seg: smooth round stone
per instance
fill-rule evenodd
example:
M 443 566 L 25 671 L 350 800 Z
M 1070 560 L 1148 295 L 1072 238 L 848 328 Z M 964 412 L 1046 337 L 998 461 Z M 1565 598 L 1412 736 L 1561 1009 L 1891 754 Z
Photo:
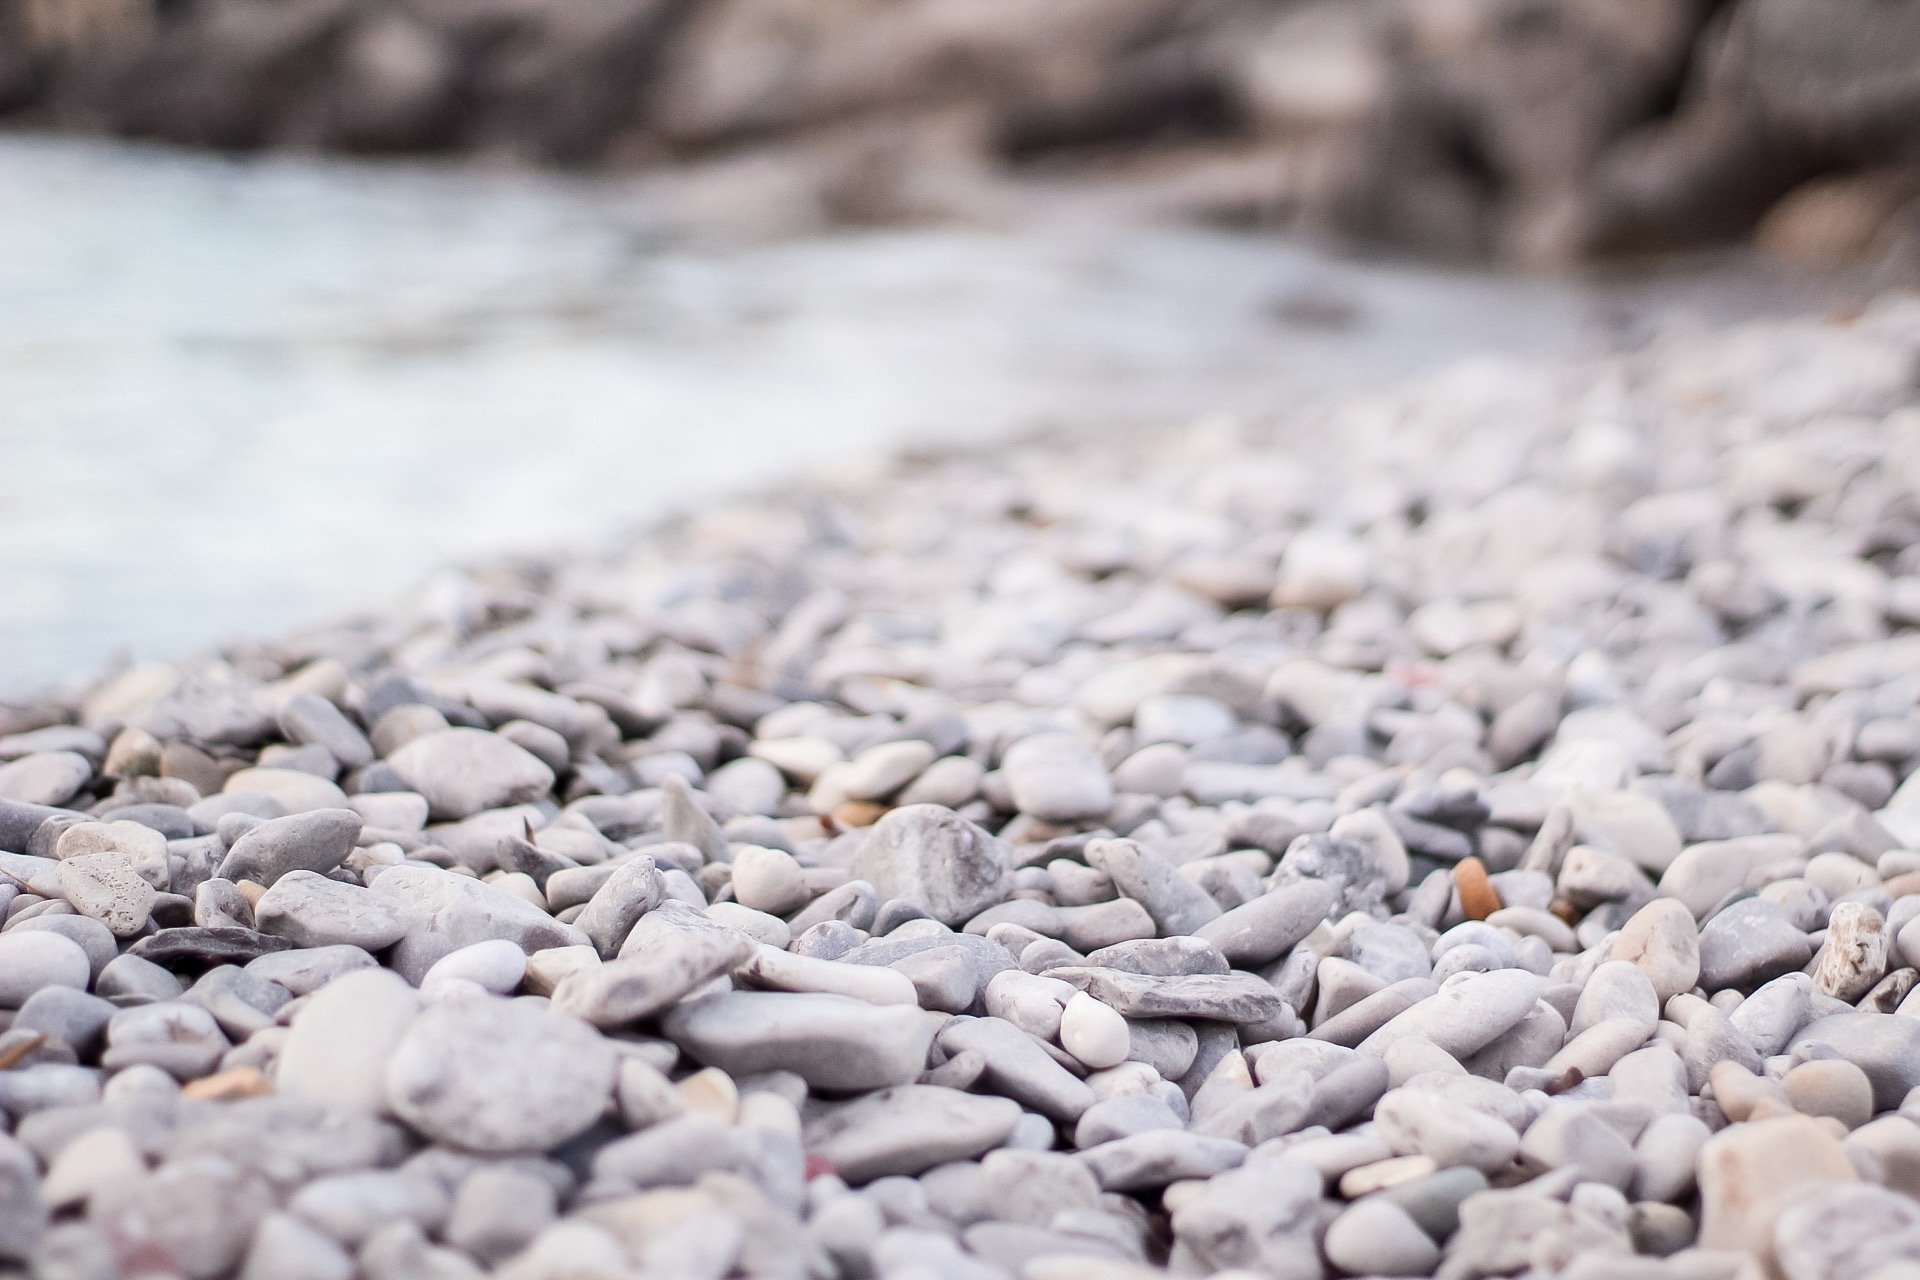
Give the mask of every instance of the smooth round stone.
M 661 1024 L 666 1035 L 701 1062 L 740 1077 L 773 1070 L 793 1071 L 816 1090 L 838 1093 L 859 1092 L 912 1082 L 925 1068 L 936 1024 L 915 1005 L 878 1005 L 838 995 L 803 993 L 737 991 L 683 1004 L 666 1015 Z
M 1440 1259 L 1440 1249 L 1405 1210 L 1390 1201 L 1375 1197 L 1359 1201 L 1342 1212 L 1328 1227 L 1323 1244 L 1328 1259 L 1350 1274 L 1372 1276 L 1427 1276 Z
M 457 947 L 494 938 L 508 938 L 529 952 L 543 948 L 581 944 L 588 940 L 578 929 L 554 919 L 542 908 L 495 885 L 426 865 L 394 865 L 374 874 L 369 886 L 375 893 L 390 895 L 418 919 L 416 927 L 443 934 Z
M 918 1174 L 936 1166 L 973 1158 L 1005 1142 L 1023 1116 L 1020 1106 L 1009 1099 L 972 1094 L 937 1086 L 907 1084 L 883 1090 L 823 1111 L 807 1122 L 804 1133 L 805 1149 L 851 1185 L 861 1185 L 882 1177 Z
M 538 799 L 549 793 L 555 782 L 553 771 L 537 757 L 502 736 L 479 729 L 456 727 L 423 734 L 403 744 L 387 760 L 408 787 L 426 797 L 433 818 L 461 819 L 486 810 Z
M 1060 1016 L 1059 1039 L 1063 1048 L 1090 1069 L 1099 1070 L 1118 1065 L 1129 1058 L 1131 1037 L 1127 1021 L 1113 1009 L 1083 992 L 1075 992 L 1067 1001 Z
M 981 764 L 965 756 L 947 756 L 938 759 L 903 789 L 897 798 L 899 804 L 933 804 L 955 809 L 962 807 L 978 795 L 985 771 Z
M 1287 952 L 1324 920 L 1334 907 L 1336 895 L 1332 887 L 1321 881 L 1309 880 L 1279 887 L 1228 911 L 1197 928 L 1194 935 L 1213 945 L 1233 966 L 1251 969 L 1271 962 Z
M 388 1064 L 394 1050 L 422 1008 L 418 993 L 391 970 L 371 968 L 345 973 L 322 987 L 302 1003 L 292 1020 L 275 1065 L 274 1080 L 277 1092 L 291 1097 L 311 1099 L 340 1110 L 376 1113 L 386 1107 Z
M 1375 1123 L 1378 1131 L 1400 1155 L 1424 1155 L 1440 1167 L 1467 1166 L 1490 1174 L 1509 1165 L 1520 1148 L 1519 1134 L 1500 1118 L 1460 1105 L 1431 1090 L 1404 1088 L 1388 1092 L 1376 1106 Z
M 1659 1019 L 1662 1003 L 1644 970 L 1627 961 L 1615 960 L 1600 964 L 1589 977 L 1580 995 L 1567 1030 L 1569 1036 L 1575 1036 L 1607 1019 L 1628 1018 L 1643 1024 L 1650 1034 Z
M 1233 710 L 1217 699 L 1198 695 L 1163 694 L 1144 699 L 1135 711 L 1134 724 L 1137 740 L 1141 745 L 1165 742 L 1192 746 L 1227 737 L 1238 729 L 1238 719 Z
M 1699 931 L 1692 913 L 1682 903 L 1670 898 L 1658 898 L 1641 908 L 1623 925 L 1610 954 L 1612 959 L 1631 962 L 1645 972 L 1662 1004 L 1673 996 L 1692 990 L 1700 975 Z
M 1853 1280 L 1857 1277 L 1872 1277 L 1876 1280 L 1909 1280 L 1920 1271 L 1915 1238 L 1920 1237 L 1920 1207 L 1910 1197 L 1882 1187 L 1844 1182 L 1811 1189 L 1782 1209 L 1772 1231 L 1772 1250 L 1782 1273 L 1796 1280 Z
M 47 987 L 62 987 L 86 991 L 92 972 L 87 954 L 79 944 L 59 934 L 43 930 L 25 930 L 16 928 L 0 934 L 0 1007 L 18 1009 L 36 992 Z
M 364 733 L 332 703 L 311 693 L 296 693 L 283 702 L 276 716 L 279 726 L 291 742 L 322 746 L 347 769 L 358 768 L 373 761 L 373 750 Z
M 1538 976 L 1521 970 L 1506 969 L 1456 978 L 1440 990 L 1400 1013 L 1361 1042 L 1361 1050 L 1379 1055 L 1398 1040 L 1412 1038 L 1431 1043 L 1458 1058 L 1477 1052 L 1500 1037 L 1529 1014 L 1544 984 Z
M 468 1150 L 491 1153 L 548 1151 L 591 1126 L 607 1108 L 615 1077 L 618 1056 L 610 1044 L 585 1024 L 522 1001 L 476 999 L 432 1006 L 416 1017 L 397 1045 L 386 1070 L 387 1094 L 394 1113 L 430 1139 Z
M 880 744 L 868 749 L 833 771 L 832 778 L 847 799 L 877 801 L 889 797 L 920 775 L 938 756 L 931 743 L 911 739 Z
M 1698 1162 L 1701 1209 L 1699 1247 L 1760 1253 L 1778 1214 L 1824 1182 L 1852 1180 L 1857 1176 L 1843 1146 L 1822 1123 L 1804 1116 L 1789 1116 L 1728 1126 L 1703 1144 Z
M 414 916 L 392 897 L 304 870 L 285 873 L 259 899 L 254 908 L 256 927 L 263 933 L 286 939 L 302 949 L 346 945 L 377 952 L 397 942 L 415 922 Z
M 1066 823 L 1101 817 L 1113 806 L 1113 784 L 1097 755 L 1077 736 L 1063 733 L 1046 733 L 1024 738 L 1009 747 L 1002 761 L 1002 772 L 1019 811 L 1046 822 Z
M 494 939 L 459 948 L 434 963 L 419 985 L 423 994 L 430 993 L 437 983 L 471 982 L 494 995 L 509 995 L 518 988 L 527 970 L 528 956 L 516 943 L 505 939 Z
M 778 916 L 784 916 L 806 905 L 813 896 L 807 885 L 804 870 L 790 854 L 779 850 L 749 845 L 736 850 L 732 866 L 732 881 L 735 898 L 741 905 Z
M 1781 1087 L 1795 1110 L 1805 1115 L 1833 1117 L 1852 1130 L 1874 1118 L 1874 1090 L 1866 1072 L 1853 1063 L 1837 1059 L 1806 1061 L 1792 1069 L 1781 1079 Z
M 1710 991 L 1726 989 L 1747 990 L 1806 965 L 1813 953 L 1812 943 L 1779 906 L 1756 897 L 1732 903 L 1706 924 L 1699 937 L 1700 969 L 1702 987 Z
M 289 871 L 300 870 L 324 874 L 339 866 L 352 851 L 362 829 L 362 817 L 354 809 L 316 809 L 269 820 L 253 826 L 233 842 L 217 873 L 221 878 L 271 885 Z
M 51 751 L 28 755 L 0 766 L 0 798 L 31 805 L 62 806 L 74 798 L 93 776 L 93 765 L 86 756 L 70 751 Z
M 262 793 L 276 801 L 290 814 L 323 809 L 347 808 L 347 797 L 340 787 L 324 778 L 297 770 L 271 767 L 253 767 L 240 770 L 228 777 L 222 790 L 227 793 Z
M 713 772 L 706 780 L 705 789 L 717 802 L 738 814 L 772 814 L 777 811 L 787 790 L 785 779 L 775 766 L 763 760 L 749 756 L 733 760 Z

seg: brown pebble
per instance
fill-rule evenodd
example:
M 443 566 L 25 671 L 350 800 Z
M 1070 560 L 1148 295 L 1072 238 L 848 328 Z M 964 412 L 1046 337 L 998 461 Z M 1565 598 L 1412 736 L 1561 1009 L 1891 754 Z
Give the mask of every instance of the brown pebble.
M 847 801 L 835 807 L 832 812 L 832 816 L 841 826 L 851 828 L 869 826 L 878 821 L 888 810 L 887 806 L 872 801 Z
M 1452 872 L 1452 879 L 1463 911 L 1469 920 L 1483 920 L 1502 907 L 1501 899 L 1491 884 L 1484 864 L 1476 857 L 1469 857 L 1456 864 Z
M 1897 875 L 1886 880 L 1882 887 L 1894 898 L 1920 893 L 1920 871 L 1912 871 Z
M 262 1096 L 272 1092 L 271 1085 L 263 1074 L 255 1068 L 242 1066 L 223 1071 L 188 1082 L 181 1088 L 181 1096 L 185 1098 L 212 1101 L 225 1101 Z
M 1563 922 L 1571 926 L 1577 926 L 1583 918 L 1579 909 L 1571 900 L 1564 898 L 1556 898 L 1549 905 L 1549 911 Z
M 10 1069 L 28 1057 L 48 1042 L 48 1037 L 44 1034 L 37 1034 L 21 1041 L 0 1052 L 0 1070 Z

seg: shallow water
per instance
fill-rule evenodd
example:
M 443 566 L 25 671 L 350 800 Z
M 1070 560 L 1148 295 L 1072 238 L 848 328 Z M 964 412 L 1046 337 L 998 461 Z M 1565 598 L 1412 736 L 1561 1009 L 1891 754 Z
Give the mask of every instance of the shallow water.
M 1197 230 L 1058 225 L 1021 233 L 952 229 L 880 230 L 777 243 L 700 245 L 664 236 L 635 187 L 624 182 L 286 158 L 240 162 L 107 143 L 0 137 L 0 693 L 81 674 L 117 652 L 156 656 L 385 599 L 440 563 L 488 552 L 586 544 L 702 497 L 911 443 L 965 441 L 1052 423 L 1128 424 L 1218 412 L 1258 413 L 1312 394 L 1406 376 L 1471 352 L 1559 352 L 1593 336 L 1613 304 L 1570 285 L 1347 264 L 1276 239 Z

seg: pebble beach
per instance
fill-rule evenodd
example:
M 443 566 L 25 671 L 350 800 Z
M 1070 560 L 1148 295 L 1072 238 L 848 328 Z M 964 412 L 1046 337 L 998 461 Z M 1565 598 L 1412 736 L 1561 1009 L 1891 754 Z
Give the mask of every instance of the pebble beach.
M 1072 431 L 845 468 L 839 477 L 717 501 L 597 555 L 507 559 L 441 575 L 394 607 L 179 663 L 142 663 L 0 714 L 0 1272 L 61 1280 L 467 1280 L 1126 1280 L 1154 1276 L 1623 1280 L 1913 1280 L 1920 1275 L 1920 345 L 1920 301 L 1893 295 L 1857 313 L 1661 334 L 1628 352 L 1525 362 L 1486 360 L 1262 418 L 1113 433 Z

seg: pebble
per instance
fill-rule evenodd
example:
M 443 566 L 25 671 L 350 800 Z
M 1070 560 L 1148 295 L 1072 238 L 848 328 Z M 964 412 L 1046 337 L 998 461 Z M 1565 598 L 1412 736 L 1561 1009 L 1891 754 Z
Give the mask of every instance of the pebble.
M 1181 876 L 1174 866 L 1133 840 L 1110 840 L 1090 843 L 1085 850 L 1089 864 L 1107 873 L 1120 893 L 1142 904 L 1163 935 L 1190 935 L 1223 913 L 1218 903 L 1196 884 Z
M 813 894 L 808 886 L 803 868 L 791 855 L 783 851 L 748 845 L 736 852 L 733 861 L 732 883 L 736 899 L 747 907 L 781 916 L 792 913 L 812 900 Z
M 1633 963 L 1647 975 L 1661 1004 L 1675 995 L 1691 991 L 1700 977 L 1700 934 L 1692 913 L 1677 901 L 1663 898 L 1654 900 L 1635 912 L 1622 928 L 1611 950 L 1612 958 Z
M 850 868 L 856 877 L 869 883 L 883 899 L 897 899 L 912 903 L 943 923 L 956 927 L 1006 896 L 1008 872 L 1005 850 L 993 836 L 951 811 L 932 805 L 911 805 L 892 810 L 869 829 Z
M 1076 992 L 1068 999 L 1060 1019 L 1059 1034 L 1061 1046 L 1088 1068 L 1098 1070 L 1117 1065 L 1129 1059 L 1131 1040 L 1128 1022 L 1112 1009 L 1082 992 Z
M 363 732 L 332 703 L 311 693 L 296 693 L 281 704 L 276 717 L 278 725 L 289 741 L 325 747 L 331 756 L 346 768 L 360 768 L 374 759 L 373 748 Z
M 300 948 L 351 946 L 370 952 L 378 952 L 398 941 L 413 926 L 413 917 L 396 898 L 303 869 L 282 874 L 254 905 L 255 924 L 261 932 L 285 939 Z
M 85 992 L 91 980 L 91 967 L 86 951 L 70 939 L 52 932 L 16 929 L 0 933 L 0 1008 L 20 1009 L 37 991 L 58 986 Z
M 1882 915 L 1872 907 L 1859 902 L 1841 902 L 1835 906 L 1829 920 L 1825 940 L 1817 956 L 1813 971 L 1814 986 L 1820 993 L 1850 1004 L 1858 1001 L 1879 981 L 1886 971 L 1890 946 Z
M 528 970 L 529 958 L 519 946 L 509 940 L 495 939 L 456 949 L 433 963 L 420 983 L 420 992 L 429 998 L 441 984 L 473 983 L 490 994 L 502 996 L 511 995 L 520 985 Z
M 406 785 L 426 798 L 433 818 L 460 820 L 489 809 L 541 798 L 554 784 L 554 772 L 538 758 L 500 735 L 477 729 L 457 727 L 425 733 L 406 742 L 387 757 L 387 762 Z
M 569 973 L 553 991 L 553 1007 L 599 1027 L 613 1027 L 652 1016 L 708 981 L 731 971 L 755 955 L 755 939 L 721 925 L 709 925 L 703 915 L 675 903 L 645 914 L 614 960 Z
M 824 1111 L 806 1125 L 806 1149 L 846 1182 L 857 1186 L 884 1177 L 916 1174 L 951 1161 L 973 1158 L 1005 1141 L 1021 1116 L 1021 1107 L 1005 1098 L 979 1096 L 936 1086 L 909 1084 L 888 1088 Z
M 1733 903 L 1707 923 L 1699 937 L 1700 981 L 1710 990 L 1732 989 L 1747 990 L 1807 964 L 1813 953 L 1812 943 L 1779 906 L 1755 897 Z
M 106 925 L 116 938 L 128 938 L 140 934 L 146 927 L 157 896 L 155 889 L 116 853 L 92 853 L 61 859 L 56 872 L 62 896 L 75 911 Z
M 1701 1206 L 1699 1245 L 1707 1249 L 1723 1249 L 1758 1254 L 1765 1250 L 1772 1222 L 1781 1211 L 1824 1182 L 1852 1180 L 1857 1176 L 1839 1140 L 1816 1120 L 1803 1116 L 1786 1116 L 1735 1125 L 1716 1134 L 1702 1145 L 1697 1163 Z
M 1516 1025 L 1530 1012 L 1543 984 L 1536 976 L 1520 970 L 1503 969 L 1490 973 L 1467 975 L 1441 987 L 1438 992 L 1409 1006 L 1361 1041 L 1360 1050 L 1379 1055 L 1401 1040 L 1417 1039 L 1436 1046 L 1457 1059 L 1482 1049 Z
M 548 1151 L 580 1133 L 597 1120 L 610 1103 L 618 1058 L 611 1046 L 586 1025 L 532 1005 L 488 997 L 431 1006 L 415 1017 L 394 1047 L 386 1071 L 387 1099 L 395 1114 L 428 1138 L 465 1150 L 494 1153 Z
M 1045 733 L 1023 738 L 1008 749 L 1001 764 L 1012 798 L 1021 811 L 1046 822 L 1067 823 L 1104 817 L 1113 803 L 1113 784 L 1100 760 L 1077 734 Z
M 1352 1274 L 1374 1276 L 1422 1276 L 1430 1274 L 1440 1257 L 1440 1249 L 1404 1209 L 1382 1198 L 1368 1198 L 1357 1202 L 1340 1214 L 1328 1227 L 1322 1245 L 1330 1262 Z
M 1194 935 L 1213 945 L 1230 964 L 1242 968 L 1256 968 L 1282 957 L 1319 924 L 1335 906 L 1334 890 L 1321 881 L 1305 881 L 1277 888 L 1208 921 L 1197 929 Z
M 0 799 L 33 805 L 60 806 L 72 800 L 93 777 L 93 764 L 86 756 L 70 751 L 50 751 L 30 754 L 0 765 Z
M 289 872 L 297 870 L 326 874 L 344 863 L 359 838 L 363 821 L 361 814 L 352 809 L 319 809 L 268 820 L 250 828 L 231 845 L 216 874 L 232 881 L 245 880 L 271 886 Z
M 817 1090 L 838 1094 L 876 1090 L 914 1081 L 924 1069 L 936 1026 L 916 1007 L 905 1004 L 878 1005 L 834 994 L 738 991 L 680 1004 L 662 1020 L 662 1031 L 696 1060 L 740 1077 L 776 1070 L 792 1071 Z
M 391 1054 L 421 1010 L 420 997 L 410 985 L 389 971 L 373 967 L 344 974 L 318 990 L 293 1014 L 275 1064 L 274 1085 L 282 1095 L 311 1100 L 341 1111 L 371 1113 L 383 1112 L 387 1103 L 386 1071 Z

